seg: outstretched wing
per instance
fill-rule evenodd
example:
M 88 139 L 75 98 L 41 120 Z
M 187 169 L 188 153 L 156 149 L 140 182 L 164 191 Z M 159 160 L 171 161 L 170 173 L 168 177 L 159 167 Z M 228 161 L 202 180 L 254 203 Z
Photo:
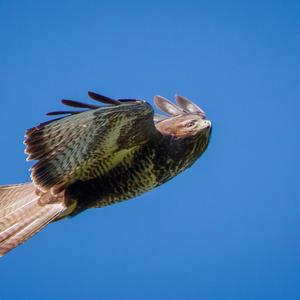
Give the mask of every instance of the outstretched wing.
M 58 192 L 77 180 L 85 180 L 94 178 L 101 175 L 121 161 L 129 153 L 159 134 L 154 125 L 153 116 L 153 107 L 144 101 L 138 100 L 115 100 L 95 94 L 89 93 L 92 98 L 113 105 L 100 107 L 85 104 L 70 100 L 64 100 L 64 104 L 75 107 L 87 108 L 90 109 L 79 113 L 68 111 L 50 113 L 54 115 L 63 114 L 70 114 L 70 116 L 64 117 L 44 123 L 27 131 L 24 142 L 26 146 L 25 152 L 29 155 L 28 160 L 37 160 L 32 169 L 32 180 L 38 188 L 44 191 L 51 190 L 53 194 Z

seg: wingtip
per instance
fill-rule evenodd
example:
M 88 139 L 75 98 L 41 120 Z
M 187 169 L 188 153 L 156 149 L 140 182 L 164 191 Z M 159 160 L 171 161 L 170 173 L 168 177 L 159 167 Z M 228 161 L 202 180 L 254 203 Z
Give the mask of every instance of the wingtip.
M 153 99 L 154 103 L 156 104 L 160 101 L 166 101 L 171 102 L 171 101 L 164 97 L 160 95 L 155 95 Z
M 92 99 L 106 104 L 119 105 L 121 104 L 120 101 L 113 99 L 91 91 L 88 91 L 88 96 Z
M 176 93 L 175 96 L 176 103 L 184 109 L 185 109 L 191 113 L 196 112 L 200 113 L 204 118 L 205 116 L 205 112 L 197 105 L 192 101 L 187 98 L 187 97 L 180 95 Z
M 88 96 L 93 99 L 95 98 L 93 97 L 97 97 L 97 94 L 91 91 L 88 91 Z
M 157 107 L 163 112 L 174 116 L 179 115 L 183 113 L 183 110 L 178 106 L 174 103 L 168 99 L 162 96 L 158 95 L 156 95 L 153 100 Z

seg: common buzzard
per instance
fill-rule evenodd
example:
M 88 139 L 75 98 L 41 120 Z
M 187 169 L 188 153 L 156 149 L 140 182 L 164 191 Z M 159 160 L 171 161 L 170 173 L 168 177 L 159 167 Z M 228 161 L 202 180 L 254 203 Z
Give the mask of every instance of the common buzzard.
M 90 98 L 105 104 L 101 106 L 70 100 L 62 100 L 63 104 L 81 109 L 77 111 L 58 111 L 47 114 L 60 116 L 26 131 L 25 142 L 28 159 L 36 161 L 31 170 L 32 183 L 0 186 L 0 256 L 4 254 L 25 241 L 51 222 L 77 214 L 89 208 L 100 207 L 134 197 L 162 184 L 192 165 L 205 150 L 208 144 L 211 130 L 211 122 L 205 119 L 205 112 L 185 97 L 175 95 L 177 105 L 161 96 L 154 96 L 154 102 L 165 115 L 157 115 L 150 104 L 143 100 L 127 99 L 115 100 L 89 91 Z

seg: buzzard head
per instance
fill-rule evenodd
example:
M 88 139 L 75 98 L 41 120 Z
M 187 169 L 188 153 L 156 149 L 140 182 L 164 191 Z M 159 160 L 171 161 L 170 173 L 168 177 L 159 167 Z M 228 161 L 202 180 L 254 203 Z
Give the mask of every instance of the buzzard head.
M 203 110 L 186 98 L 178 95 L 175 96 L 176 104 L 173 103 L 165 98 L 161 96 L 155 96 L 154 102 L 161 111 L 167 114 L 167 116 L 155 115 L 156 128 L 164 135 L 170 135 L 180 139 L 185 138 L 196 138 L 200 136 L 204 136 L 208 139 L 211 129 L 211 122 L 205 119 L 205 114 Z

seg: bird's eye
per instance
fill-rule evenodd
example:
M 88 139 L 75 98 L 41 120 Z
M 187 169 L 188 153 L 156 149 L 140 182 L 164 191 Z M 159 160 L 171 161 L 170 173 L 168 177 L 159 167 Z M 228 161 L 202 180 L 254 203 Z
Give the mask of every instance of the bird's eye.
M 187 122 L 185 126 L 188 128 L 193 127 L 195 125 L 196 121 L 194 119 L 193 121 L 189 121 L 188 124 Z

